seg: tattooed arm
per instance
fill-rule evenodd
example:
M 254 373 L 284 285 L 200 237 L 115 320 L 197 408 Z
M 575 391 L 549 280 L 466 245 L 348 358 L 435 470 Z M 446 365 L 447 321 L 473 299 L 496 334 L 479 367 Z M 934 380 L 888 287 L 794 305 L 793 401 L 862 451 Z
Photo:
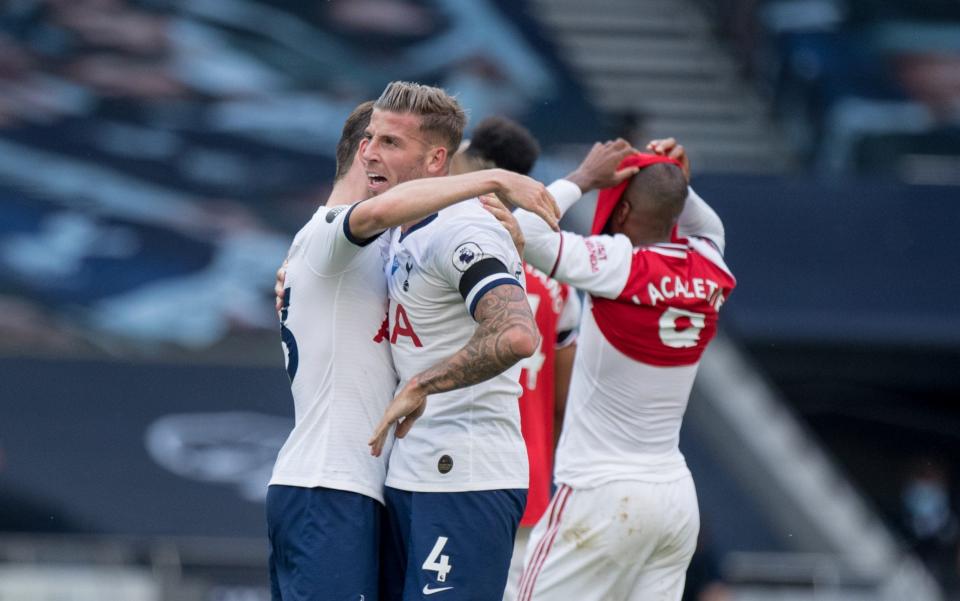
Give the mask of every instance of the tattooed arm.
M 391 402 L 369 442 L 373 456 L 379 456 L 391 426 L 403 417 L 396 430 L 396 436 L 401 439 L 410 429 L 417 418 L 423 413 L 427 395 L 463 388 L 485 381 L 501 373 L 521 360 L 534 354 L 540 343 L 540 338 L 530 306 L 523 289 L 516 285 L 505 284 L 495 287 L 484 295 L 478 303 L 474 315 L 478 325 L 471 339 L 454 355 L 413 377 Z
M 526 296 L 522 288 L 516 285 L 499 285 L 480 298 L 474 315 L 478 323 L 474 334 L 464 347 L 449 358 L 415 376 L 410 382 L 426 394 L 435 394 L 469 386 L 485 381 L 501 373 L 522 359 L 531 356 L 540 344 L 539 334 Z

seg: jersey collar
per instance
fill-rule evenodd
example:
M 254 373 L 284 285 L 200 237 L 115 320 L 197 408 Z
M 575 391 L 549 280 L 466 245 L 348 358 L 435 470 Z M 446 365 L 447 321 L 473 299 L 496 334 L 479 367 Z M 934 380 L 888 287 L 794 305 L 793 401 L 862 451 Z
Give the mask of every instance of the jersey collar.
M 404 232 L 402 232 L 399 241 L 401 242 L 409 235 L 415 231 L 424 227 L 430 223 L 438 217 L 438 213 L 435 213 L 426 217 L 412 226 Z

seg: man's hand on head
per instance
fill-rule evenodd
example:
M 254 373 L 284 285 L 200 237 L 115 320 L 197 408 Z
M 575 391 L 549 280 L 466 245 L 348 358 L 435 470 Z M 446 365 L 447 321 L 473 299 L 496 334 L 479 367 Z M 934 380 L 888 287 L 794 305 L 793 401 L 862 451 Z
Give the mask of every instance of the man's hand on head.
M 677 142 L 673 137 L 664 139 L 656 139 L 651 141 L 647 144 L 646 148 L 658 155 L 670 157 L 681 163 L 684 176 L 689 184 L 690 178 L 690 162 L 684 147 Z
M 602 188 L 612 187 L 633 176 L 640 170 L 634 166 L 620 170 L 616 169 L 625 157 L 638 152 L 625 140 L 621 138 L 616 140 L 603 143 L 598 142 L 594 144 L 590 151 L 579 166 L 565 178 L 578 186 L 585 193 L 591 190 Z

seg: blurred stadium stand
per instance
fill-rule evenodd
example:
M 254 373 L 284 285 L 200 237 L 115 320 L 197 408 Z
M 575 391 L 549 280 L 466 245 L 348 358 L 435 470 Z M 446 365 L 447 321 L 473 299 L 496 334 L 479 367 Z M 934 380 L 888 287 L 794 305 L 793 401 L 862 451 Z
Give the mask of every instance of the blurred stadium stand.
M 792 161 L 784 140 L 774 129 L 765 103 L 744 79 L 735 57 L 717 43 L 711 21 L 697 3 L 691 0 L 593 0 L 586 14 L 578 0 L 537 0 L 532 5 L 555 37 L 561 54 L 576 69 L 595 105 L 612 118 L 614 130 L 640 146 L 653 138 L 674 136 L 682 141 L 705 171 L 726 171 L 762 173 L 785 171 Z
M 889 175 L 910 183 L 957 184 L 960 178 L 960 4 L 946 0 L 701 0 L 733 43 L 742 64 L 771 100 L 794 151 L 816 171 L 833 174 L 851 172 L 872 176 Z
M 291 238 L 329 191 L 335 142 L 349 109 L 401 77 L 442 85 L 459 95 L 474 120 L 503 113 L 526 123 L 544 144 L 535 175 L 545 181 L 564 173 L 595 138 L 624 134 L 640 145 L 649 137 L 675 135 L 691 150 L 697 190 L 723 215 L 728 235 L 728 259 L 740 283 L 725 311 L 723 335 L 704 359 L 681 445 L 697 480 L 704 525 L 703 551 L 691 573 L 691 600 L 954 600 L 960 589 L 960 379 L 960 287 L 955 272 L 960 174 L 960 10 L 948 0 L 595 0 L 588 11 L 572 0 L 338 0 L 10 0 L 0 12 L 0 527 L 0 599 L 251 601 L 268 598 L 263 495 L 274 457 L 292 422 L 292 410 L 272 305 L 272 279 Z M 697 597 L 693 579 L 723 581 L 727 597 Z M 592 209 L 586 200 L 566 219 L 572 229 L 588 224 Z

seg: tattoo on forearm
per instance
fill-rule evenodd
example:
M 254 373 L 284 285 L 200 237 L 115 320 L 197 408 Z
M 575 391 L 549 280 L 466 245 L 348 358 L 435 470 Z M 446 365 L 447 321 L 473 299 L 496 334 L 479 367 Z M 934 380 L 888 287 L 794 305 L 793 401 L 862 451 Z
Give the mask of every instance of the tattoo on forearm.
M 466 387 L 486 380 L 504 371 L 519 361 L 522 357 L 513 347 L 514 336 L 518 333 L 539 340 L 536 324 L 523 290 L 516 285 L 501 285 L 486 293 L 478 303 L 475 314 L 478 325 L 474 334 L 464 347 L 449 358 L 421 373 L 417 378 L 428 394 L 433 394 Z

